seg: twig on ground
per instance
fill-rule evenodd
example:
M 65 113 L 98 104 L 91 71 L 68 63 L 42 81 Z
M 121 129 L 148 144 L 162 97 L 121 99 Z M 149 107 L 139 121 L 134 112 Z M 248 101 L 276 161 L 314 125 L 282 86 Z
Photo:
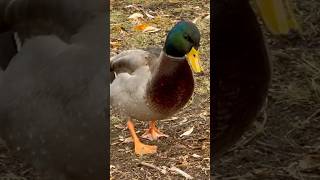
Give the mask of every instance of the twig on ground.
M 183 176 L 187 179 L 193 179 L 193 177 L 188 174 L 180 169 L 173 166 L 173 167 L 170 168 L 170 170 L 175 172 Z
M 163 174 L 166 174 L 167 172 L 165 169 L 161 168 L 149 163 L 145 162 L 140 162 L 140 164 L 151 168 L 155 169 L 159 171 Z

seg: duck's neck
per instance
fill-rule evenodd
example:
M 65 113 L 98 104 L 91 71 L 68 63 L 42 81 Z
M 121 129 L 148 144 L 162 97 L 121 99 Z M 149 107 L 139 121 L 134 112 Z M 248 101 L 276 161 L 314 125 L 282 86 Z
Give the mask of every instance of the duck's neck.
M 194 81 L 192 72 L 189 65 L 187 61 L 184 57 L 180 58 L 175 58 L 168 55 L 162 51 L 159 58 L 160 59 L 158 64 L 154 71 L 153 70 L 152 78 L 149 83 L 147 89 L 147 98 L 151 106 L 161 113 L 168 113 L 173 112 L 181 108 L 187 103 L 193 92 L 194 86 Z

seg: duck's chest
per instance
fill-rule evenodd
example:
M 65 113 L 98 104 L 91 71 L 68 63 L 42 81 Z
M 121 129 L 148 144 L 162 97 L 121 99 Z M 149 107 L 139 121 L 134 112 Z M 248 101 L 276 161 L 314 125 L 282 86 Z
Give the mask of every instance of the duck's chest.
M 157 76 L 153 77 L 152 81 L 148 82 L 151 84 L 147 90 L 147 96 L 146 98 L 148 107 L 154 112 L 167 116 L 171 115 L 176 112 L 184 106 L 189 100 L 192 95 L 194 88 L 194 81 L 193 76 L 188 64 L 186 63 L 175 68 L 175 71 L 172 72 L 168 71 L 162 74 L 158 74 Z

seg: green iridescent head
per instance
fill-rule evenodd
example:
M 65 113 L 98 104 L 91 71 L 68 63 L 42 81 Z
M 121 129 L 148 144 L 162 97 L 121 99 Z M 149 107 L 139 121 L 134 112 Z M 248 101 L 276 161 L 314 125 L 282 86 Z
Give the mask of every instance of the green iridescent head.
M 191 68 L 194 72 L 198 73 L 202 71 L 200 64 L 199 54 L 198 49 L 200 45 L 200 33 L 197 27 L 191 22 L 185 21 L 181 21 L 175 25 L 168 34 L 166 39 L 164 48 L 163 49 L 165 53 L 171 56 L 176 57 L 182 57 L 187 56 L 186 60 L 187 60 Z
M 168 34 L 165 43 L 164 50 L 168 55 L 176 57 L 181 57 L 189 53 L 193 46 L 196 50 L 198 50 L 200 41 L 200 33 L 197 27 L 192 22 L 184 21 L 180 21 L 174 26 Z

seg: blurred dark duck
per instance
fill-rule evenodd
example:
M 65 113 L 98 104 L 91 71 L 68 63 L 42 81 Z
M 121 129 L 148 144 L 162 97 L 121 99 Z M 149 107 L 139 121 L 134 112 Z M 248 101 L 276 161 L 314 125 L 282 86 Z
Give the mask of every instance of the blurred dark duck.
M 110 87 L 110 100 L 112 107 L 129 117 L 128 127 L 133 138 L 136 154 L 149 154 L 156 153 L 157 147 L 144 144 L 140 141 L 135 132 L 132 120 L 132 118 L 145 121 L 150 121 L 150 129 L 141 137 L 154 140 L 160 137 L 167 137 L 167 135 L 162 133 L 156 126 L 156 120 L 162 120 L 172 115 L 181 109 L 188 101 L 193 93 L 194 87 L 194 82 L 192 70 L 197 73 L 202 71 L 199 63 L 198 50 L 200 43 L 200 33 L 196 26 L 192 23 L 187 21 L 181 21 L 172 28 L 168 34 L 163 48 L 150 48 L 146 50 L 127 50 L 111 58 L 111 72 L 115 74 L 114 78 L 111 82 Z
M 256 17 L 250 5 L 248 0 L 222 0 L 213 2 L 213 12 L 215 12 L 213 19 L 213 45 L 213 60 L 216 64 L 216 72 L 212 72 L 217 81 L 214 89 L 216 96 L 214 104 L 213 112 L 217 112 L 213 116 L 213 141 L 211 147 L 211 154 L 214 158 L 210 159 L 212 164 L 223 155 L 227 151 L 229 147 L 236 143 L 244 132 L 248 129 L 259 113 L 267 97 L 269 87 L 271 78 L 271 68 L 270 61 L 263 35 Z M 256 0 L 259 11 L 265 23 L 270 31 L 275 34 L 284 34 L 288 33 L 290 29 L 294 30 L 298 30 L 298 25 L 292 16 L 285 19 L 277 20 L 284 14 L 292 13 L 291 8 L 282 8 L 289 2 L 285 1 L 261 0 Z M 282 26 L 281 22 L 283 21 L 287 22 Z M 281 4 L 281 8 L 276 6 Z
M 107 97 L 106 44 L 107 34 L 103 1 L 79 0 L 56 0 L 52 1 L 32 0 L 7 0 L 0 3 L 0 59 L 2 70 L 0 80 L 0 137 L 4 139 L 11 150 L 15 152 L 44 175 L 39 179 L 52 180 L 71 180 L 106 179 L 107 144 L 109 140 L 107 136 L 108 131 L 103 124 L 107 125 L 105 113 Z M 11 46 L 4 47 L 5 43 Z

